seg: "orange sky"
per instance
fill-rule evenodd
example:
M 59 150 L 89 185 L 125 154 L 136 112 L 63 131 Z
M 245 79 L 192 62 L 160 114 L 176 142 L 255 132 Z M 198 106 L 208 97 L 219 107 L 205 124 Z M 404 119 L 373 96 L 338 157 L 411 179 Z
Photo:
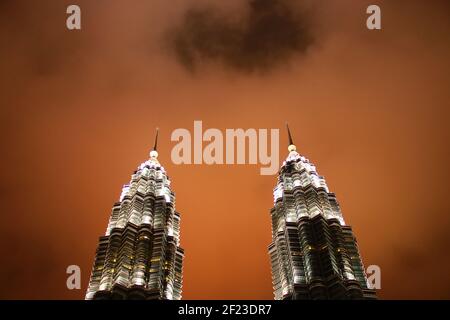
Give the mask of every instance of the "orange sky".
M 147 158 L 156 126 L 160 127 L 159 157 L 171 178 L 181 219 L 181 243 L 186 252 L 183 291 L 184 299 L 272 299 L 268 245 L 271 239 L 269 213 L 276 176 L 259 176 L 259 165 L 210 166 L 172 165 L 170 133 L 177 128 L 192 129 L 194 120 L 202 120 L 204 128 L 281 128 L 288 119 L 299 151 L 316 164 L 319 173 L 326 177 L 329 187 L 337 196 L 347 223 L 353 226 L 365 265 L 378 264 L 382 272 L 380 298 L 450 298 L 450 276 L 447 270 L 450 220 L 447 196 L 448 168 L 450 55 L 448 1 L 376 1 L 382 7 L 383 31 L 367 31 L 365 9 L 373 1 L 305 1 L 306 28 L 313 41 L 301 49 L 287 45 L 285 49 L 275 48 L 268 64 L 254 49 L 229 48 L 236 43 L 217 40 L 215 32 L 232 21 L 245 21 L 247 1 L 172 0 L 165 0 L 51 1 L 4 0 L 0 2 L 1 69 L 0 138 L 3 152 L 0 161 L 0 195 L 2 202 L 2 221 L 0 225 L 2 286 L 0 298 L 83 299 L 99 235 L 104 234 L 112 206 L 134 169 Z M 193 71 L 180 62 L 172 44 L 174 34 L 186 37 L 185 13 L 194 6 L 201 9 L 208 3 L 221 19 L 204 24 L 214 33 L 206 38 L 215 47 L 201 48 Z M 82 31 L 66 31 L 66 5 L 78 3 L 82 10 Z M 82 290 L 67 291 L 65 268 L 74 263 L 82 269 Z M 248 56 L 237 64 L 235 54 L 242 52 Z M 286 147 L 281 147 L 281 158 L 287 154 Z M 288 138 L 281 130 L 281 143 Z

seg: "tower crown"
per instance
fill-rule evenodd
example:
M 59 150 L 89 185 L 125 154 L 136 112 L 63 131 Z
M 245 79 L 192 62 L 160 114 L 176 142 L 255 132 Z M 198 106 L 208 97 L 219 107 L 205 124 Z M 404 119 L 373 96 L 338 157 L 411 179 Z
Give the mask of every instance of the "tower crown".
M 318 174 L 314 165 L 305 157 L 297 153 L 288 124 L 286 123 L 289 153 L 279 172 L 277 183 L 274 189 L 274 206 L 271 211 L 272 229 L 272 241 L 269 247 L 269 251 L 272 268 L 272 280 L 275 299 L 371 299 L 376 298 L 374 291 L 370 290 L 359 253 L 355 238 L 350 227 L 346 225 L 334 193 L 330 192 L 324 177 Z
M 153 148 L 149 153 L 150 158 L 140 164 L 131 176 L 129 183 L 123 186 L 119 201 L 114 204 L 105 234 L 100 238 L 86 295 L 86 299 L 180 299 L 182 291 L 182 268 L 184 256 L 184 251 L 180 246 L 180 213 L 175 210 L 175 195 L 171 188 L 171 182 L 165 170 L 158 160 L 157 143 L 159 130 L 157 129 Z

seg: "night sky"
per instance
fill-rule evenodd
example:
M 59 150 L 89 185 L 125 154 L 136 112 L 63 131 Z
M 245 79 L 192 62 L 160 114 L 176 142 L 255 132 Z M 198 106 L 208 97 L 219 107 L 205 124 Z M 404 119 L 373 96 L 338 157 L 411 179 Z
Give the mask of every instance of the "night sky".
M 2 204 L 0 229 L 1 285 L 0 299 L 84 299 L 99 235 L 104 235 L 112 206 L 137 166 L 148 158 L 156 127 L 160 127 L 159 158 L 170 176 L 181 216 L 181 245 L 185 250 L 183 299 L 273 299 L 267 247 L 271 240 L 270 213 L 277 176 L 260 176 L 260 165 L 174 165 L 170 159 L 172 131 L 178 128 L 193 130 L 193 120 L 202 120 L 204 128 L 281 128 L 288 119 L 299 152 L 311 159 L 337 196 L 346 222 L 353 227 L 365 265 L 381 266 L 381 299 L 450 298 L 449 250 L 450 240 L 450 203 L 448 199 L 449 159 L 450 6 L 448 1 L 365 1 L 343 0 L 318 1 L 260 0 L 150 0 L 42 1 L 0 0 L 0 143 L 0 197 Z M 382 31 L 369 31 L 366 27 L 366 6 L 377 3 L 382 9 Z M 66 6 L 77 3 L 82 9 L 82 31 L 66 30 Z M 75 264 L 82 268 L 82 290 L 66 289 L 66 266 Z M 287 148 L 281 144 L 280 158 L 287 156 Z M 281 131 L 281 142 L 287 141 L 286 132 Z

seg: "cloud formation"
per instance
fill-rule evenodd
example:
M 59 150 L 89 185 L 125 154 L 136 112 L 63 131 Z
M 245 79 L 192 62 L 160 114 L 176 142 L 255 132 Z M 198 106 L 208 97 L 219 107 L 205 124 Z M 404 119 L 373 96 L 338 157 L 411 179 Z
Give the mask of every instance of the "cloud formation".
M 289 61 L 295 56 L 304 55 L 315 40 L 312 28 L 308 20 L 307 10 L 296 5 L 291 0 L 248 0 L 246 12 L 238 19 L 234 16 L 221 14 L 218 10 L 208 7 L 189 8 L 185 13 L 180 24 L 169 32 L 170 47 L 175 54 L 177 61 L 190 71 L 196 71 L 204 62 L 218 62 L 228 68 L 241 72 L 267 72 Z

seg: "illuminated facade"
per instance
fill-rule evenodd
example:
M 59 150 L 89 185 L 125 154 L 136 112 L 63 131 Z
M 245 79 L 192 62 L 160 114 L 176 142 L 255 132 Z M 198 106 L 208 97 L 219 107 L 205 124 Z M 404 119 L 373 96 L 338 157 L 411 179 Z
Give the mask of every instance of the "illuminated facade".
M 269 247 L 272 271 L 272 280 L 275 299 L 279 300 L 320 299 L 376 299 L 375 291 L 369 288 L 365 272 L 354 235 L 350 226 L 346 225 L 334 194 L 330 193 L 324 178 L 317 174 L 315 166 L 297 152 L 288 127 L 289 141 L 289 154 L 279 171 L 278 182 L 274 190 L 274 206 L 271 211 L 272 225 L 272 241 Z
M 131 177 L 130 183 L 124 186 L 120 199 L 113 207 L 106 234 L 100 238 L 86 295 L 86 299 L 181 299 L 182 287 L 182 267 L 184 255 L 183 249 L 179 247 L 180 237 L 180 214 L 175 211 L 175 197 L 170 187 L 170 181 L 164 169 L 158 160 L 158 154 L 156 150 L 157 140 L 156 136 L 154 149 L 150 152 L 150 159 L 141 164 Z

